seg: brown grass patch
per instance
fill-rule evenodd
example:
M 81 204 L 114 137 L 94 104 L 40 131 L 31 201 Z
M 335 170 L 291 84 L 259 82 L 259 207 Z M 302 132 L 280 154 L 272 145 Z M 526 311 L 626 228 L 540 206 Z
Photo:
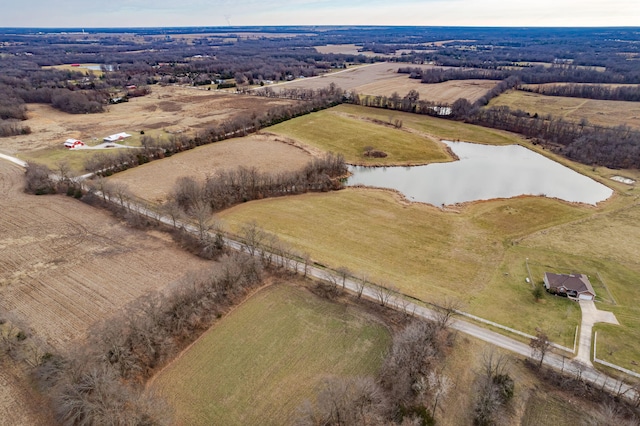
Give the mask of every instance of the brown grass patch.
M 532 115 L 536 113 L 543 116 L 548 114 L 571 121 L 577 122 L 584 118 L 594 125 L 613 127 L 619 125 L 625 125 L 636 128 L 640 128 L 640 103 L 635 102 L 599 100 L 567 97 L 550 96 L 514 90 L 504 93 L 490 102 L 489 106 L 500 106 L 504 105 L 514 110 L 519 109 L 528 112 Z
M 189 129 L 204 129 L 234 117 L 255 112 L 258 116 L 263 112 L 277 105 L 290 104 L 296 101 L 261 98 L 210 91 L 193 88 L 170 86 L 164 87 L 156 85 L 152 87 L 152 93 L 146 96 L 134 98 L 128 102 L 109 106 L 107 112 L 100 114 L 68 114 L 57 110 L 48 105 L 28 104 L 28 119 L 23 123 L 31 128 L 32 134 L 3 138 L 2 151 L 10 154 L 23 153 L 45 148 L 60 147 L 67 138 L 77 138 L 86 142 L 101 141 L 106 136 L 123 131 L 132 134 L 138 134 L 142 130 L 161 128 L 170 131 Z
M 431 84 L 422 84 L 419 79 L 410 79 L 407 74 L 398 74 L 388 79 L 366 84 L 358 88 L 358 92 L 363 95 L 390 96 L 396 91 L 401 97 L 405 95 L 411 90 L 416 90 L 420 95 L 420 99 L 431 101 L 438 103 L 447 103 L 451 104 L 460 98 L 466 98 L 472 103 L 484 95 L 497 84 L 497 81 L 489 80 L 460 80 Z
M 257 168 L 261 172 L 277 173 L 297 170 L 303 167 L 311 160 L 312 156 L 301 149 L 279 141 L 276 137 L 261 135 L 252 135 L 247 137 L 227 140 L 194 149 L 114 175 L 110 180 L 126 184 L 136 197 L 155 202 L 161 202 L 165 200 L 179 177 L 190 176 L 203 180 L 207 177 L 223 170 L 234 169 L 240 166 Z

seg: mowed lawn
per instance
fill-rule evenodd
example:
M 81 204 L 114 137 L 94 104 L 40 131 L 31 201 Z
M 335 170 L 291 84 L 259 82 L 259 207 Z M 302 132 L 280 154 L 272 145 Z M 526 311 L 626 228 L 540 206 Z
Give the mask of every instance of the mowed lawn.
M 385 124 L 376 123 L 353 116 L 347 116 L 341 113 L 344 109 L 338 108 L 332 108 L 299 117 L 268 128 L 268 132 L 294 139 L 302 144 L 311 146 L 317 149 L 343 154 L 348 163 L 367 165 L 385 165 L 398 164 L 407 165 L 451 161 L 451 156 L 447 153 L 443 144 L 436 140 Z M 388 156 L 384 158 L 376 158 L 363 155 L 367 146 L 385 152 Z M 388 117 L 384 117 L 384 123 L 388 123 Z
M 152 388 L 166 398 L 175 409 L 177 425 L 280 425 L 293 423 L 297 415 L 297 408 L 307 399 L 312 399 L 326 377 L 375 375 L 390 344 L 390 332 L 372 317 L 357 308 L 328 301 L 315 295 L 305 288 L 286 284 L 278 284 L 261 290 L 204 334 L 184 355 L 176 360 L 156 378 Z
M 548 227 L 587 217 L 595 209 L 540 197 L 526 197 L 473 204 L 454 212 L 444 212 L 437 208 L 421 204 L 402 204 L 394 193 L 378 190 L 350 188 L 341 191 L 324 194 L 306 194 L 299 196 L 246 203 L 220 213 L 220 217 L 233 231 L 243 224 L 254 220 L 267 231 L 278 235 L 298 250 L 309 253 L 314 260 L 333 268 L 345 266 L 358 276 L 366 273 L 371 280 L 398 288 L 402 292 L 425 301 L 439 303 L 448 297 L 463 301 L 463 310 L 532 334 L 539 327 L 549 331 L 553 341 L 572 347 L 575 329 L 581 318 L 576 305 L 565 299 L 545 295 L 542 301 L 536 302 L 531 293 L 531 285 L 527 283 L 526 257 L 533 258 L 535 252 L 521 250 L 517 242 L 520 238 Z

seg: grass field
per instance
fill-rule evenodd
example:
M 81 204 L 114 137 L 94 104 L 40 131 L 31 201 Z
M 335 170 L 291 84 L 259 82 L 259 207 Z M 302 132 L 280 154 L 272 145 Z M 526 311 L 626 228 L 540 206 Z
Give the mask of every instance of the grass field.
M 304 288 L 282 283 L 260 291 L 219 322 L 157 377 L 152 387 L 167 399 L 176 410 L 177 423 L 184 425 L 275 425 L 292 424 L 297 414 L 296 408 L 307 399 L 311 399 L 324 379 L 335 376 L 376 375 L 390 342 L 390 335 L 385 327 L 359 309 L 321 299 Z
M 377 164 L 381 165 L 394 164 L 424 164 L 428 163 L 450 161 L 451 157 L 446 153 L 444 145 L 432 139 L 386 125 L 363 120 L 352 116 L 346 116 L 340 113 L 344 110 L 340 108 L 333 108 L 300 117 L 268 128 L 267 132 L 290 138 L 323 151 L 329 151 L 343 154 L 347 162 L 357 164 L 368 165 Z M 364 155 L 366 146 L 371 146 L 388 154 L 387 158 L 372 158 Z M 389 123 L 387 118 L 384 123 Z
M 405 293 L 429 302 L 442 302 L 445 297 L 453 297 L 464 302 L 464 310 L 526 332 L 534 333 L 537 326 L 547 329 L 557 343 L 572 347 L 575 329 L 580 317 L 578 308 L 566 299 L 552 297 L 545 294 L 541 302 L 536 302 L 531 294 L 531 286 L 525 282 L 526 275 L 525 258 L 535 255 L 512 245 L 514 239 L 553 224 L 584 218 L 588 208 L 543 198 L 529 197 L 475 204 L 463 209 L 459 214 L 443 212 L 434 207 L 418 204 L 404 205 L 398 202 L 394 194 L 384 191 L 364 189 L 347 189 L 329 194 L 310 194 L 294 197 L 253 202 L 234 207 L 218 215 L 233 229 L 246 222 L 255 220 L 268 231 L 275 233 L 296 247 L 311 254 L 313 259 L 332 267 L 346 266 L 359 275 L 366 271 L 372 280 L 395 285 Z M 517 301 L 519 315 L 513 315 L 513 305 Z
M 331 194 L 310 194 L 282 199 L 264 200 L 237 206 L 219 215 L 233 228 L 254 219 L 268 231 L 278 234 L 295 247 L 310 254 L 314 260 L 333 267 L 345 266 L 358 274 L 367 271 L 373 280 L 398 286 L 403 292 L 430 302 L 441 302 L 446 295 L 460 299 L 467 311 L 532 334 L 538 327 L 544 329 L 556 343 L 571 347 L 581 313 L 576 304 L 566 299 L 544 294 L 539 302 L 532 297 L 532 285 L 526 282 L 528 261 L 534 283 L 539 284 L 545 271 L 585 273 L 597 277 L 592 279 L 602 309 L 612 310 L 622 316 L 622 325 L 610 340 L 608 331 L 602 335 L 603 346 L 621 337 L 637 336 L 636 327 L 640 326 L 640 314 L 631 304 L 640 288 L 634 285 L 640 278 L 640 267 L 636 258 L 640 250 L 640 235 L 636 225 L 640 216 L 638 188 L 610 181 L 609 177 L 622 172 L 579 165 L 543 152 L 548 156 L 615 189 L 618 195 L 597 207 L 567 203 L 541 197 L 528 197 L 473 203 L 445 211 L 426 205 L 403 203 L 391 192 L 351 188 Z M 445 120 L 402 113 L 391 113 L 405 124 L 403 128 L 437 139 L 444 138 L 499 144 L 518 143 L 529 146 L 526 141 L 512 134 Z M 342 105 L 322 113 L 320 123 L 336 114 L 350 119 L 350 124 L 366 119 L 389 120 L 390 111 Z M 329 145 L 316 142 L 324 137 L 321 130 L 314 129 L 312 115 L 305 121 L 289 121 L 288 136 L 314 138 L 317 147 L 327 149 Z M 619 357 L 608 359 L 631 369 L 640 361 L 640 339 L 635 338 L 629 351 L 618 351 Z M 638 173 L 624 170 L 623 175 L 638 179 Z
M 634 102 L 600 100 L 566 97 L 550 96 L 514 90 L 506 92 L 491 101 L 489 106 L 507 106 L 514 110 L 519 109 L 534 114 L 544 115 L 549 114 L 555 117 L 561 117 L 570 121 L 579 121 L 585 117 L 591 124 L 612 127 L 619 125 L 625 125 L 635 128 L 640 128 L 640 103 Z
M 357 117 L 381 120 L 388 123 L 391 116 L 392 123 L 396 118 L 403 122 L 403 128 L 407 128 L 438 139 L 466 141 L 497 145 L 524 143 L 524 139 L 517 135 L 512 133 L 454 121 L 421 115 L 383 109 L 365 107 L 353 105 L 341 105 L 330 110 L 339 113 L 349 114 Z
M 161 161 L 156 161 L 114 175 L 108 180 L 125 184 L 136 197 L 155 202 L 162 202 L 172 190 L 178 177 L 189 176 L 201 180 L 222 170 L 234 169 L 240 166 L 247 167 L 254 167 L 261 172 L 278 173 L 300 169 L 313 158 L 310 154 L 301 149 L 279 141 L 275 138 L 262 135 L 253 135 L 241 138 L 236 138 L 218 142 L 174 155 Z

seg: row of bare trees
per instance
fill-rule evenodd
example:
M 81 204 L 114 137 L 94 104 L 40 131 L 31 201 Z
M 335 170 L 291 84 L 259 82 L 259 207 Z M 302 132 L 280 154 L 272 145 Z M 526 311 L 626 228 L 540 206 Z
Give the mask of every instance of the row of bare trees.
M 51 355 L 44 357 L 35 371 L 38 382 L 50 399 L 58 421 L 68 425 L 113 424 L 127 425 L 142 424 L 152 425 L 171 424 L 170 410 L 161 400 L 144 391 L 143 384 L 153 373 L 184 347 L 194 340 L 231 306 L 262 282 L 262 266 L 258 259 L 241 253 L 234 253 L 223 257 L 210 269 L 189 273 L 176 283 L 168 294 L 156 293 L 140 298 L 115 317 L 93 327 L 87 343 L 63 355 Z
M 253 168 L 240 167 L 234 170 L 223 170 L 201 182 L 189 177 L 180 178 L 177 182 L 172 193 L 170 202 L 174 202 L 185 212 L 191 212 L 203 205 L 207 205 L 213 211 L 221 210 L 238 203 L 264 198 L 298 194 L 313 191 L 327 191 L 341 188 L 342 184 L 337 178 L 345 176 L 347 169 L 342 156 L 330 153 L 321 158 L 315 158 L 301 170 L 275 174 L 271 173 L 262 173 Z

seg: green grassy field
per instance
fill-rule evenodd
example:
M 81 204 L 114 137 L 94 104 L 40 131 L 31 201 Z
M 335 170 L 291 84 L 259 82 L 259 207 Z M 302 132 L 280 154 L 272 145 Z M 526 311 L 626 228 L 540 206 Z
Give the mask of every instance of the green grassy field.
M 548 331 L 556 343 L 571 347 L 580 317 L 576 304 L 564 299 L 544 294 L 541 301 L 535 301 L 531 293 L 531 285 L 526 283 L 526 258 L 534 259 L 537 253 L 515 244 L 515 239 L 552 225 L 584 218 L 590 208 L 543 198 L 528 197 L 473 204 L 458 213 L 443 212 L 436 208 L 420 204 L 405 205 L 398 202 L 395 195 L 386 191 L 363 189 L 347 189 L 327 194 L 312 194 L 246 203 L 223 212 L 219 215 L 233 229 L 253 219 L 268 231 L 275 233 L 298 249 L 310 253 L 313 259 L 334 268 L 344 266 L 358 274 L 366 271 L 373 281 L 395 285 L 405 293 L 429 302 L 440 303 L 447 296 L 463 301 L 463 309 L 477 315 L 532 334 L 540 327 Z M 519 309 L 513 312 L 514 303 Z
M 396 119 L 402 120 L 404 128 L 408 128 L 432 137 L 438 139 L 466 141 L 498 145 L 523 143 L 524 139 L 515 134 L 507 132 L 440 118 L 383 109 L 358 106 L 344 104 L 329 110 L 352 115 L 388 122 L 390 117 L 392 122 Z
M 333 376 L 376 375 L 390 342 L 390 334 L 385 327 L 359 309 L 321 299 L 304 288 L 281 284 L 261 290 L 218 323 L 157 377 L 152 388 L 163 395 L 175 409 L 177 424 L 190 425 L 274 425 L 291 424 L 296 417 L 296 408 L 306 399 L 311 399 L 324 379 Z
M 268 128 L 268 132 L 292 138 L 304 144 L 326 151 L 330 151 L 343 154 L 347 162 L 366 165 L 378 164 L 382 165 L 391 164 L 425 164 L 429 163 L 451 161 L 451 156 L 445 151 L 445 147 L 440 143 L 430 138 L 385 125 L 342 114 L 343 108 L 339 107 L 306 115 Z M 387 158 L 372 158 L 364 155 L 367 145 L 388 154 Z

